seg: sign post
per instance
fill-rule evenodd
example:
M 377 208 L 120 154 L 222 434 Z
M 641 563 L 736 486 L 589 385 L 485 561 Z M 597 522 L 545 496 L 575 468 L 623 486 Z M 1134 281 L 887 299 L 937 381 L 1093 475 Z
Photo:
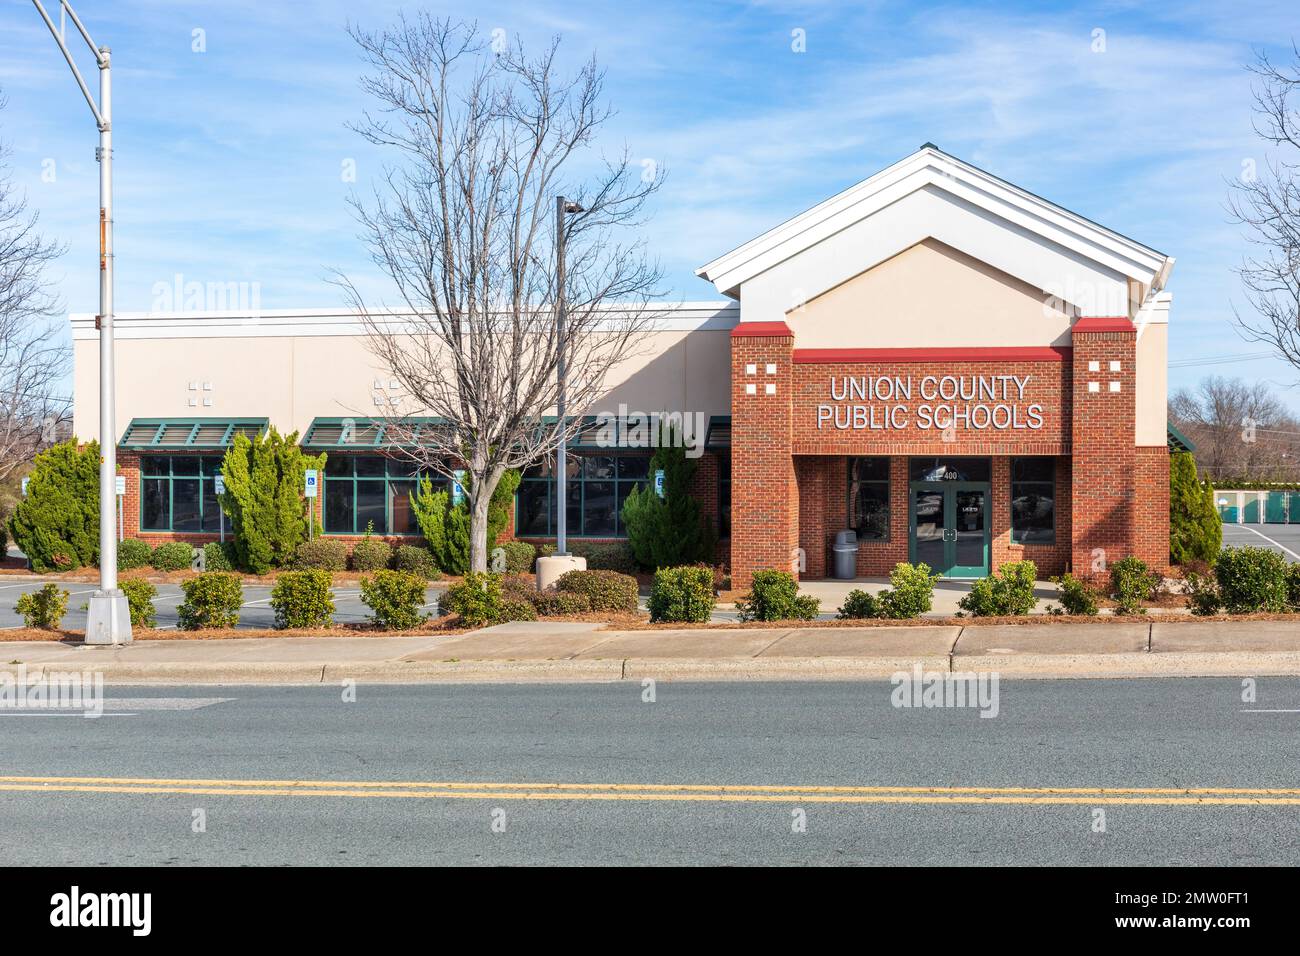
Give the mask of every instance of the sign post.
M 218 474 L 214 476 L 214 489 L 218 499 L 219 521 L 219 541 L 224 544 L 224 509 L 221 504 L 220 499 L 225 493 L 224 479 L 222 475 Z
M 656 469 L 654 476 L 654 489 L 657 496 L 662 499 L 664 496 L 664 486 L 665 474 L 663 469 Z
M 318 495 L 318 472 L 314 469 L 306 469 L 305 474 L 305 480 L 304 495 L 308 499 L 309 515 L 309 540 L 314 537 L 314 502 Z
M 123 523 L 124 499 L 126 492 L 126 476 L 119 474 L 115 476 L 115 488 L 117 500 L 117 516 L 118 520 L 117 525 L 119 544 L 123 539 Z

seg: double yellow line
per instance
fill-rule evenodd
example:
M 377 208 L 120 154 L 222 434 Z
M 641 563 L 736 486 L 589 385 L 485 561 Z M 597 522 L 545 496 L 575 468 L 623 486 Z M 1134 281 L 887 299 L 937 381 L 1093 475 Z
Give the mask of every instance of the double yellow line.
M 677 784 L 347 781 L 321 780 L 257 780 L 34 776 L 0 776 L 0 792 L 61 792 L 243 796 L 290 796 L 431 799 L 701 802 L 728 803 L 967 804 L 1064 804 L 1215 805 L 1300 805 L 1300 788 L 1106 788 L 809 786 Z

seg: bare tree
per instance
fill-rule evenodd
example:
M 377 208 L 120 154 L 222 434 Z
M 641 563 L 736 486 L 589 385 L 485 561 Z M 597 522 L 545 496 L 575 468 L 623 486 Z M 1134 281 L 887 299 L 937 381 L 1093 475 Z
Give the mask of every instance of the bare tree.
M 1229 209 L 1234 219 L 1247 227 L 1249 241 L 1259 251 L 1246 257 L 1238 272 L 1256 315 L 1244 318 L 1238 313 L 1236 323 L 1248 340 L 1267 343 L 1294 367 L 1300 368 L 1300 166 L 1295 151 L 1300 151 L 1300 49 L 1292 44 L 1293 61 L 1287 66 L 1276 66 L 1262 50 L 1249 68 L 1257 79 L 1254 88 L 1254 128 L 1263 141 L 1281 149 L 1278 156 L 1267 158 L 1263 172 L 1254 163 L 1230 184 Z
M 1203 379 L 1194 390 L 1182 389 L 1170 397 L 1169 417 L 1197 446 L 1197 463 L 1204 475 L 1213 479 L 1246 478 L 1257 480 L 1284 480 L 1297 478 L 1297 456 L 1300 452 L 1300 424 L 1264 382 L 1247 383 L 1239 379 L 1230 380 L 1215 376 Z
M 661 271 L 647 261 L 640 241 L 620 244 L 616 234 L 636 225 L 660 181 L 633 168 L 625 154 L 617 161 L 592 160 L 588 150 L 610 111 L 601 104 L 603 75 L 592 58 L 571 77 L 560 77 L 557 39 L 538 58 L 527 58 L 519 44 L 489 50 L 474 26 L 420 15 L 377 34 L 349 28 L 371 72 L 361 83 L 380 105 L 354 128 L 371 143 L 394 150 L 396 157 L 368 201 L 351 201 L 372 259 L 398 290 L 399 307 L 370 309 L 346 276 L 339 280 L 365 323 L 370 349 L 402 385 L 413 414 L 388 425 L 402 453 L 448 477 L 461 468 L 468 472 L 467 504 L 471 512 L 471 570 L 486 570 L 488 501 L 506 469 L 526 467 L 557 446 L 562 427 L 571 435 L 577 426 L 543 418 L 557 403 L 557 369 L 562 347 L 568 372 L 567 408 L 581 414 L 602 394 L 609 370 L 634 354 L 655 316 L 651 306 Z M 557 331 L 555 244 L 559 227 L 565 230 L 567 329 L 562 342 Z M 556 198 L 562 194 L 582 209 L 556 224 Z M 440 428 L 416 427 L 415 415 L 440 419 Z
M 12 183 L 7 169 L 8 150 L 0 143 L 0 482 L 6 479 L 48 445 L 56 441 L 69 416 L 70 402 L 66 389 L 71 354 L 60 340 L 54 316 L 59 304 L 45 276 L 45 267 L 63 252 L 62 246 L 45 240 L 37 231 L 38 214 L 28 211 L 26 200 Z M 4 98 L 0 96 L 0 112 L 5 106 Z

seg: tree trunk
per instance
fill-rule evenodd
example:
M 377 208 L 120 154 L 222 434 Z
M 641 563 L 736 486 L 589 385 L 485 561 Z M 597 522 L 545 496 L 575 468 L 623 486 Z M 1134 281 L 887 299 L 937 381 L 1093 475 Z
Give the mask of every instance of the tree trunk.
M 491 492 L 484 490 L 476 494 L 471 504 L 470 549 L 470 571 L 483 572 L 488 569 L 488 544 L 487 540 L 488 524 L 488 514 Z

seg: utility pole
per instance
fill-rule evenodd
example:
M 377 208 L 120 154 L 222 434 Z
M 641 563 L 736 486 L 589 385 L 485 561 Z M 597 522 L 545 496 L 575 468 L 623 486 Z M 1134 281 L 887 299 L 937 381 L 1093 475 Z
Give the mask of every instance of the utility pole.
M 132 637 L 127 600 L 118 586 L 114 503 L 116 495 L 114 338 L 113 333 L 113 269 L 111 55 L 109 47 L 97 47 L 67 0 L 60 0 L 60 24 L 57 29 L 40 1 L 32 0 L 62 52 L 93 114 L 100 135 L 96 155 L 100 170 L 100 200 L 99 223 L 100 251 L 100 302 L 97 320 L 100 346 L 100 417 L 99 440 L 101 456 L 99 475 L 100 505 L 100 588 L 90 596 L 85 640 L 86 644 L 114 644 L 130 642 Z M 100 77 L 98 105 L 90 92 L 66 44 L 66 18 L 70 20 L 95 57 Z
M 577 202 L 568 202 L 563 196 L 558 196 L 556 203 L 556 300 L 557 322 L 557 414 L 559 425 L 559 440 L 556 454 L 557 532 L 556 555 L 567 556 L 567 439 L 566 416 L 566 312 L 565 289 L 565 244 L 566 232 L 565 215 L 586 211 Z

